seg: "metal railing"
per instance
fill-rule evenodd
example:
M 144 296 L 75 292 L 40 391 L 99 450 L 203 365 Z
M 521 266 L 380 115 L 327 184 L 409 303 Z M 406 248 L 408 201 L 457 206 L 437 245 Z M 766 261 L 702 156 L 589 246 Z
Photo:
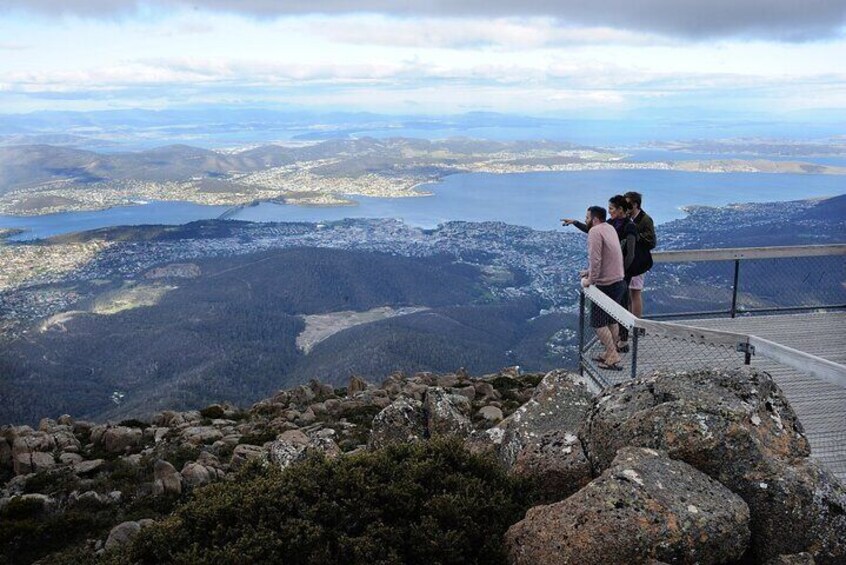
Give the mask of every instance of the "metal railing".
M 707 249 L 652 252 L 652 256 L 655 264 L 647 276 L 647 281 L 658 289 L 657 293 L 646 293 L 646 308 L 651 319 L 682 317 L 729 316 L 733 318 L 740 314 L 803 311 L 817 309 L 846 308 L 846 244 Z M 673 282 L 682 277 L 687 283 L 687 290 L 674 288 Z M 696 307 L 704 304 L 716 307 L 704 309 Z M 668 289 L 673 289 L 683 295 L 669 293 Z

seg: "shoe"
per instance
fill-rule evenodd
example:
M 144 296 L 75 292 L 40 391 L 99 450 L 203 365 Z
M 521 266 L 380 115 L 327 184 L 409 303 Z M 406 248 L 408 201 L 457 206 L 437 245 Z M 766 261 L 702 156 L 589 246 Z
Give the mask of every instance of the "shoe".
M 608 364 L 604 362 L 602 362 L 598 364 L 598 368 L 602 370 L 621 371 L 623 370 L 623 367 L 615 363 L 616 364 Z
M 628 353 L 630 349 L 629 345 L 627 342 L 622 345 L 618 345 L 617 348 L 617 352 L 620 353 Z

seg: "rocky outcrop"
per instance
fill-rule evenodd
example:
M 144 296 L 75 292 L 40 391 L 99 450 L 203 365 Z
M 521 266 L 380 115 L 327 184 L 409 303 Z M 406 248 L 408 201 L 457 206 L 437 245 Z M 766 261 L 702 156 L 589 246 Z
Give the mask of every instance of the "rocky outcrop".
M 808 459 L 810 449 L 798 419 L 781 391 L 768 374 L 748 369 L 731 371 L 659 374 L 608 389 L 598 398 L 587 419 L 581 435 L 595 472 L 607 468 L 618 449 L 624 446 L 640 446 L 664 450 L 673 458 L 685 461 L 723 484 L 746 500 L 751 512 L 752 548 L 759 562 L 778 555 L 811 551 L 820 563 L 846 559 L 846 502 L 843 488 L 833 476 Z
M 592 480 L 591 468 L 578 437 L 572 432 L 553 430 L 544 433 L 529 443 L 519 452 L 516 460 L 511 468 L 512 475 L 530 480 L 533 485 L 539 502 L 553 502 L 561 500 L 588 484 Z
M 468 416 L 471 409 L 471 403 L 465 396 L 449 392 L 441 386 L 428 388 L 423 406 L 426 419 L 426 426 L 429 437 L 452 436 L 467 437 L 473 430 L 473 426 Z
M 670 459 L 663 453 L 648 449 L 626 448 L 620 451 L 608 469 L 598 478 L 564 501 L 530 509 L 525 518 L 510 528 L 505 537 L 511 562 L 517 564 L 574 564 L 641 563 L 649 559 L 673 563 L 723 563 L 739 559 L 747 549 L 749 540 L 749 509 L 742 499 L 706 475 L 684 463 Z
M 423 440 L 426 436 L 425 417 L 423 411 L 423 406 L 421 402 L 412 398 L 399 398 L 376 415 L 372 422 L 368 445 L 372 449 L 378 449 L 393 443 L 405 443 Z

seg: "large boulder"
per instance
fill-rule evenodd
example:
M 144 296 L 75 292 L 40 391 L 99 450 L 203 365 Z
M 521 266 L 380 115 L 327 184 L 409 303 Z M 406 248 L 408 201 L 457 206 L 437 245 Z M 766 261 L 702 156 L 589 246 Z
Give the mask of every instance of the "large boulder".
M 524 519 L 510 528 L 505 536 L 511 564 L 557 564 L 604 565 L 608 563 L 645 563 L 651 559 L 671 563 L 723 563 L 739 559 L 747 549 L 749 538 L 749 509 L 742 499 L 711 478 L 682 462 L 670 459 L 663 453 L 648 449 L 624 448 L 601 476 L 563 502 L 531 508 Z
M 104 450 L 110 453 L 117 454 L 123 453 L 132 448 L 140 445 L 143 436 L 143 432 L 140 428 L 136 428 L 124 426 L 117 426 L 106 429 L 103 433 L 100 440 Z
M 263 459 L 266 455 L 266 451 L 263 447 L 249 444 L 240 444 L 235 446 L 230 461 L 230 467 L 234 470 L 240 469 L 242 467 L 250 461 Z
M 549 503 L 563 500 L 589 483 L 592 478 L 591 467 L 576 433 L 559 430 L 553 430 L 543 433 L 520 451 L 514 464 L 511 468 L 511 475 L 528 479 L 532 483 L 539 502 Z
M 415 399 L 400 397 L 378 413 L 373 419 L 368 444 L 369 449 L 378 449 L 393 443 L 404 443 L 422 440 L 426 437 L 425 422 L 422 403 Z
M 426 417 L 426 427 L 430 437 L 446 436 L 451 435 L 462 437 L 468 437 L 473 431 L 473 426 L 468 416 L 471 411 L 471 402 L 464 396 L 452 393 L 440 387 L 432 387 L 426 392 L 423 406 Z
M 107 550 L 123 546 L 130 542 L 142 529 L 141 525 L 135 521 L 126 521 L 115 526 L 111 529 L 104 546 Z
M 810 449 L 800 423 L 784 395 L 768 374 L 751 369 L 707 371 L 656 375 L 606 389 L 592 408 L 581 435 L 595 472 L 608 468 L 618 448 L 625 446 L 639 446 L 664 450 L 673 458 L 683 460 L 720 482 L 747 502 L 751 513 L 752 549 L 755 559 L 762 561 L 779 555 L 810 551 L 821 564 L 846 559 L 846 500 L 843 488 L 833 476 L 808 459 Z
M 596 472 L 606 469 L 620 447 L 634 445 L 666 450 L 672 457 L 682 459 L 720 480 L 727 474 L 735 475 L 754 468 L 763 457 L 770 456 L 791 459 L 809 456 L 810 448 L 796 415 L 782 392 L 768 374 L 751 369 L 739 369 L 727 371 L 706 371 L 675 373 L 660 373 L 648 378 L 628 382 L 605 390 L 589 413 L 583 432 L 583 439 Z
M 153 495 L 160 495 L 167 494 L 178 495 L 182 493 L 182 475 L 168 462 L 160 459 L 155 462 L 154 467 Z
M 49 469 L 55 466 L 56 462 L 52 453 L 36 451 L 31 452 L 22 452 L 14 454 L 13 465 L 13 470 L 16 475 L 24 475 Z
M 184 440 L 190 444 L 197 445 L 209 444 L 224 437 L 222 432 L 214 426 L 192 426 L 183 430 L 181 434 Z
M 555 431 L 576 434 L 580 428 L 592 404 L 593 396 L 581 376 L 558 370 L 547 373 L 538 385 L 531 399 L 495 427 L 501 432 L 493 431 L 487 434 L 499 442 L 497 451 L 500 459 L 506 468 L 511 468 L 524 448 L 538 441 L 543 434 Z

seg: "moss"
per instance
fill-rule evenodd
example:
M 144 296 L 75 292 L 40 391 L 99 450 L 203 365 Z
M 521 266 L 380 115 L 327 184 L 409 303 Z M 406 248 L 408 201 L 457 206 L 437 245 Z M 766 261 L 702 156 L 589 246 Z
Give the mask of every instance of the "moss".
M 506 529 L 523 515 L 530 502 L 524 485 L 509 478 L 492 459 L 469 454 L 458 440 L 440 440 L 414 445 L 402 445 L 331 461 L 316 456 L 282 471 L 272 467 L 249 466 L 234 481 L 214 484 L 197 490 L 193 499 L 177 508 L 171 516 L 144 531 L 119 555 L 107 556 L 106 563 L 234 563 L 239 562 L 262 563 L 505 563 L 502 537 Z

